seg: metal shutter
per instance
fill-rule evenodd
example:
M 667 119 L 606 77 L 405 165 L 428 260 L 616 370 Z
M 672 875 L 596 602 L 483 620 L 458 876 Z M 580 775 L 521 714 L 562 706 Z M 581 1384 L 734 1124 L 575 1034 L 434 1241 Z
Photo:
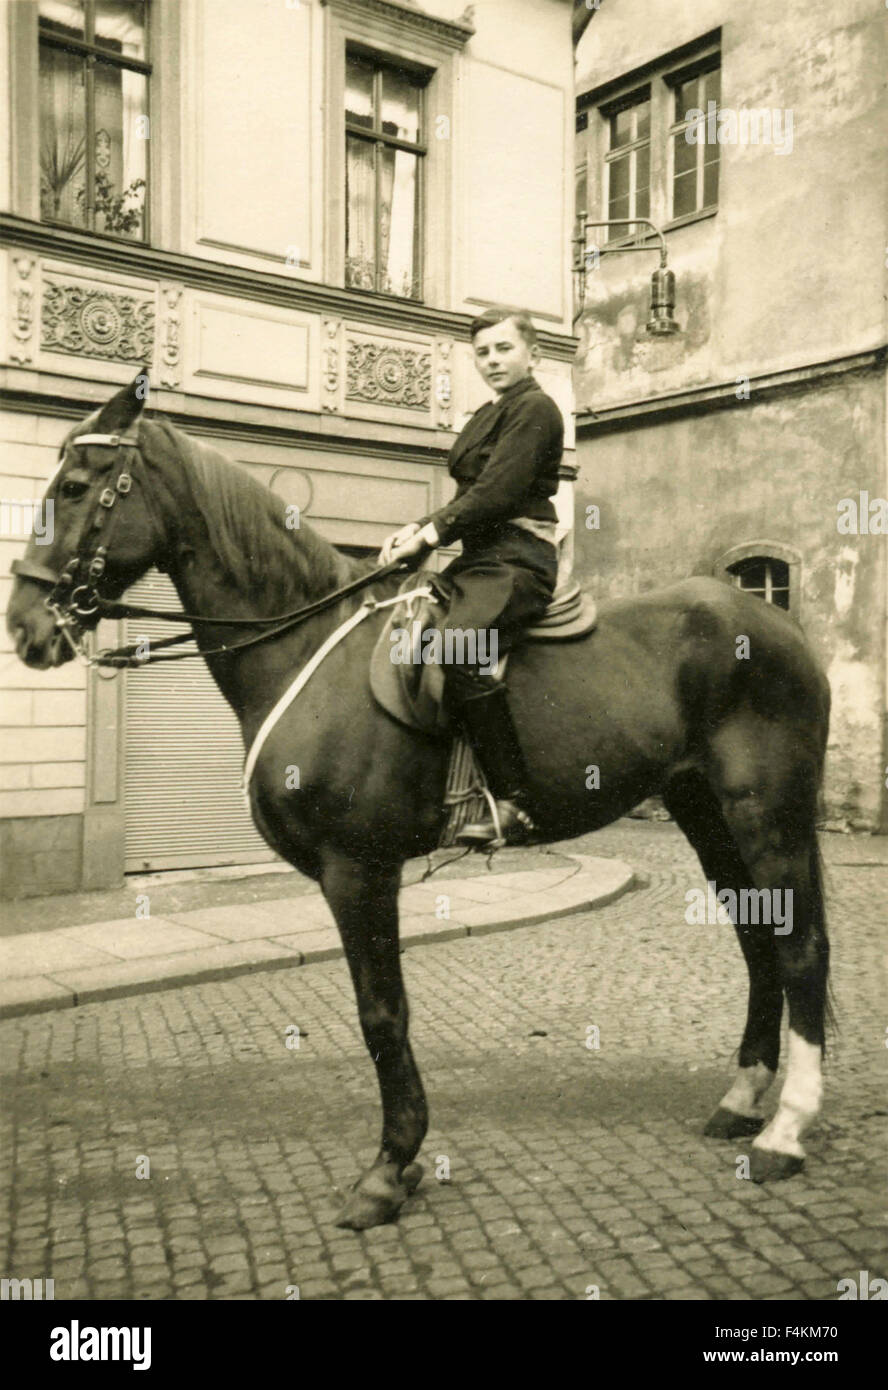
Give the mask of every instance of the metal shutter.
M 238 721 L 215 684 L 203 660 L 199 659 L 159 665 L 126 673 L 126 870 L 130 872 L 271 861 L 276 857 L 259 836 L 243 804 L 240 787 L 244 750 Z M 152 570 L 125 595 L 133 603 L 163 609 L 180 609 L 181 603 L 168 577 Z M 127 644 L 145 637 L 156 640 L 182 631 L 182 626 L 157 619 L 128 619 L 125 626 Z M 192 643 L 180 650 L 195 650 Z

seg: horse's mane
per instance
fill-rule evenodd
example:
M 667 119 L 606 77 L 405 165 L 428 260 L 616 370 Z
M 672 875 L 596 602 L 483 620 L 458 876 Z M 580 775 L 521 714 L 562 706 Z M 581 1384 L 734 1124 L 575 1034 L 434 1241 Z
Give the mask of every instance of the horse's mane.
M 144 432 L 146 460 L 161 468 L 171 449 L 196 506 L 204 522 L 209 543 L 221 570 L 240 591 L 261 590 L 274 605 L 316 598 L 343 586 L 355 571 L 350 561 L 301 519 L 297 529 L 288 528 L 286 503 L 214 448 L 187 435 L 162 417 L 153 416 Z M 164 448 L 150 447 L 159 443 L 155 431 L 163 436 Z

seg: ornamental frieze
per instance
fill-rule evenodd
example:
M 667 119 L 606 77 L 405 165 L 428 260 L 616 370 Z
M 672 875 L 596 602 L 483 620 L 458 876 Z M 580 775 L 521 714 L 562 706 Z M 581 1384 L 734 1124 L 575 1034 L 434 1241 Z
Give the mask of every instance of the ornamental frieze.
M 47 282 L 43 291 L 41 348 L 49 351 L 141 364 L 151 360 L 154 346 L 155 308 L 153 300 L 130 294 L 57 282 Z
M 428 349 L 404 347 L 386 343 L 348 339 L 346 393 L 347 399 L 424 411 L 430 411 L 432 396 L 432 371 L 431 354 Z

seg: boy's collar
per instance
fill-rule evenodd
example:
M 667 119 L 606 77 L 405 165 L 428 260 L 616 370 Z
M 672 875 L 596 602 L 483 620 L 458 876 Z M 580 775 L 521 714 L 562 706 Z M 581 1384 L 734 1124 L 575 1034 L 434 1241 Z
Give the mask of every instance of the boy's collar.
M 508 399 L 532 387 L 538 387 L 538 384 L 532 374 L 529 374 L 517 382 L 495 397 L 494 403 Z

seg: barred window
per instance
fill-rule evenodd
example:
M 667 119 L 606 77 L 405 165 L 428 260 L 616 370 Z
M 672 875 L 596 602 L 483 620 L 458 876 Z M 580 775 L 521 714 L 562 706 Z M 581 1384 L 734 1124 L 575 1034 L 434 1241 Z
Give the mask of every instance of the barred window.
M 147 240 L 149 78 L 147 0 L 39 0 L 39 118 L 40 206 L 42 219 L 136 240 Z

